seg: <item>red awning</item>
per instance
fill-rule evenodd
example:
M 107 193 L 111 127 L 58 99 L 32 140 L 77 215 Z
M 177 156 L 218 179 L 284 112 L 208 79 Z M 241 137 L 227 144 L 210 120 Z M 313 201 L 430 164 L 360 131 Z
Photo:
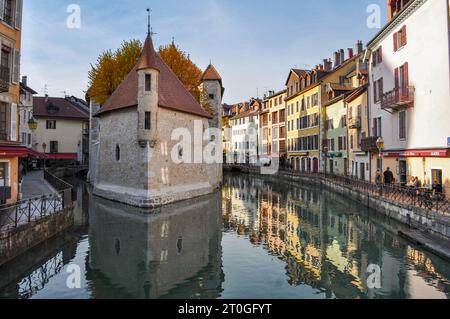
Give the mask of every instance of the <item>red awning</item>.
M 56 154 L 46 153 L 46 154 L 30 149 L 28 149 L 27 156 L 30 157 L 38 159 L 44 159 L 63 160 L 76 160 L 77 158 L 77 154 L 75 153 L 54 153 Z
M 443 158 L 450 157 L 450 149 L 426 149 L 422 150 L 412 150 L 390 151 L 384 151 L 383 154 L 384 157 L 432 157 Z
M 27 148 L 23 147 L 16 147 L 0 146 L 0 157 L 26 157 L 28 153 L 27 150 Z
M 45 154 L 45 158 L 48 159 L 65 160 L 76 160 L 77 158 L 77 154 L 75 153 L 58 153 L 56 154 Z

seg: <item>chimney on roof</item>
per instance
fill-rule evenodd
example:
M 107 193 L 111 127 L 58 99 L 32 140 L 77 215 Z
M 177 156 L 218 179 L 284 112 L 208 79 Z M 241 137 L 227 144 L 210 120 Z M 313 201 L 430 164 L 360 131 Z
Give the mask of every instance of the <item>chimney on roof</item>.
M 340 64 L 340 53 L 337 51 L 335 51 L 333 55 L 333 68 L 337 68 Z
M 22 84 L 25 86 L 27 86 L 27 76 L 22 76 Z
M 342 65 L 346 59 L 345 58 L 345 53 L 344 49 L 340 49 L 339 53 L 340 59 L 340 64 Z
M 348 48 L 348 55 L 349 59 L 352 59 L 354 56 L 354 52 L 352 48 Z
M 324 70 L 327 71 L 331 71 L 332 69 L 332 64 L 330 60 L 329 59 L 325 59 L 323 60 L 324 64 Z
M 361 54 L 363 51 L 363 44 L 361 40 L 358 40 L 356 44 L 356 50 L 357 54 Z

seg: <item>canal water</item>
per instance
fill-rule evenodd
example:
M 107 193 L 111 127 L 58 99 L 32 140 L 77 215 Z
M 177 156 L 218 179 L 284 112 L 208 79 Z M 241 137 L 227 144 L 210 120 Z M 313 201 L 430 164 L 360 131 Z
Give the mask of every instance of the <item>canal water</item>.
M 183 298 L 304 298 L 313 299 L 336 298 L 450 298 L 450 264 L 410 244 L 397 236 L 400 225 L 359 204 L 322 189 L 304 186 L 270 183 L 261 178 L 238 175 L 225 175 L 223 190 L 213 195 L 169 206 L 152 213 L 108 201 L 92 196 L 90 187 L 81 181 L 70 181 L 77 186 L 77 204 L 74 229 L 54 239 L 0 270 L 0 298 Z

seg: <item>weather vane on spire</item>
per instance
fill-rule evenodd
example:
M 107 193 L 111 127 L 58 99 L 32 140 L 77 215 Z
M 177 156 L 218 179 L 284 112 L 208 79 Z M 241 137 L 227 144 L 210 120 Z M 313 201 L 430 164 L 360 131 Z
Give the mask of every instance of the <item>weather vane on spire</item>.
M 151 36 L 155 35 L 157 33 L 154 33 L 152 28 L 151 25 L 151 14 L 152 10 L 149 8 L 147 8 L 148 16 L 148 35 Z

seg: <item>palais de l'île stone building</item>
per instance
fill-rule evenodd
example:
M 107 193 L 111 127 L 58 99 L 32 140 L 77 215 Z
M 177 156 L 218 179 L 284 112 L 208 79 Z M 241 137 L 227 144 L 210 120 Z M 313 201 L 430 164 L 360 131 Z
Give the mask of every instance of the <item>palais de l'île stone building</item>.
M 92 115 L 93 119 L 91 126 L 91 156 L 89 178 L 94 187 L 94 195 L 141 208 L 153 208 L 179 201 L 212 193 L 222 185 L 222 163 L 208 164 L 204 161 L 192 163 L 175 163 L 172 158 L 172 151 L 180 141 L 171 141 L 172 131 L 179 128 L 186 128 L 194 138 L 194 122 L 201 123 L 203 132 L 208 128 L 221 128 L 222 100 L 223 92 L 222 79 L 214 67 L 210 64 L 203 74 L 200 87 L 203 107 L 193 97 L 154 49 L 152 38 L 148 35 L 143 48 L 143 52 L 137 64 L 102 107 Z M 180 156 L 189 150 L 179 149 Z M 203 141 L 204 147 L 212 141 Z M 220 148 L 220 136 L 216 145 Z

